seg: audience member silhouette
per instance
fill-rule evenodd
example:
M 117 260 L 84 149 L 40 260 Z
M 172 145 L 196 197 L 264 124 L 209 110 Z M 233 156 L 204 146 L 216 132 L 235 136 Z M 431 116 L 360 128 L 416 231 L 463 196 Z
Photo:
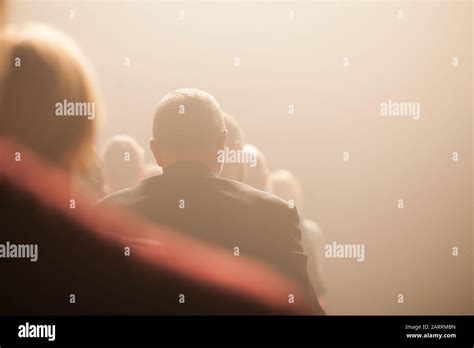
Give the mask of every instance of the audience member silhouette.
M 107 140 L 103 155 L 103 168 L 104 176 L 108 193 L 117 191 L 128 187 L 132 187 L 144 178 L 145 165 L 144 158 L 144 150 L 133 138 L 127 135 L 117 135 Z
M 324 247 L 324 241 L 322 231 L 317 223 L 309 219 L 302 217 L 300 221 L 300 226 L 302 233 L 302 237 L 301 242 L 305 253 L 308 257 L 308 271 L 310 279 L 315 290 L 320 302 L 326 291 L 325 284 L 323 277 Z M 300 184 L 294 175 L 290 172 L 286 170 L 275 170 L 269 176 L 269 188 L 271 192 L 297 206 L 301 215 L 304 216 L 303 196 L 303 192 Z

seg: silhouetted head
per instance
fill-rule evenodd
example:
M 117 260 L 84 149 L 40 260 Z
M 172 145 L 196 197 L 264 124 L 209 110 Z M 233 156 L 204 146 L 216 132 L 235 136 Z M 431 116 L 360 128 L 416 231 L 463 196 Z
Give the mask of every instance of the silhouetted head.
M 268 191 L 268 178 L 269 172 L 266 160 L 262 152 L 256 147 L 250 144 L 246 144 L 243 148 L 246 160 L 246 172 L 244 182 L 245 183 L 258 189 L 264 191 Z
M 150 147 L 159 166 L 164 167 L 176 162 L 196 162 L 204 164 L 214 173 L 219 174 L 221 167 L 217 160 L 217 152 L 223 148 L 226 141 L 227 133 L 219 104 L 213 96 L 206 92 L 196 89 L 185 88 L 174 91 L 166 95 L 160 102 L 155 113 L 153 125 L 153 137 L 150 141 Z
M 6 1 L 4 0 L 0 0 L 0 30 L 4 29 L 3 28 L 4 23 L 6 14 Z
M 0 99 L 0 135 L 12 138 L 26 146 L 40 155 L 72 172 L 84 172 L 88 170 L 93 151 L 93 147 L 97 119 L 101 114 L 100 100 L 88 63 L 73 41 L 63 34 L 44 25 L 34 24 L 19 30 L 12 29 L 5 34 L 4 40 L 8 50 L 7 56 L 8 70 L 5 75 L 3 92 Z
M 224 164 L 221 176 L 225 178 L 235 180 L 241 182 L 244 180 L 246 171 L 246 165 L 241 161 L 233 161 L 233 158 L 239 159 L 239 156 L 242 156 L 243 151 L 244 137 L 243 132 L 234 117 L 224 112 L 223 115 L 226 128 L 228 133 L 225 152 L 227 156 L 223 156 L 223 160 Z
M 2 43 L 3 28 L 5 19 L 6 11 L 5 6 L 6 8 L 6 1 L 2 0 L 0 0 L 0 92 L 1 94 L 2 82 L 3 78 L 4 66 L 6 52 L 4 46 L 5 46 L 3 42 Z
M 290 171 L 286 170 L 277 170 L 270 173 L 268 180 L 269 191 L 278 196 L 288 201 L 293 201 L 295 206 L 297 206 L 301 214 L 303 211 L 303 198 L 302 189 L 300 184 L 296 178 Z
M 133 138 L 127 135 L 116 135 L 107 141 L 104 148 L 103 159 L 103 172 L 108 192 L 114 192 L 129 187 L 133 186 L 139 182 L 144 176 L 144 150 Z

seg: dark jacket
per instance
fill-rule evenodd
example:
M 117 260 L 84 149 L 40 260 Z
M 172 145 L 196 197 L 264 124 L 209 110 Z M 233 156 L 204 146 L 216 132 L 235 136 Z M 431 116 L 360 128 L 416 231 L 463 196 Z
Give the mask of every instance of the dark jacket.
M 321 314 L 322 310 L 316 300 L 307 273 L 307 258 L 300 245 L 301 233 L 299 229 L 299 218 L 296 209 L 290 208 L 287 202 L 269 193 L 261 191 L 242 183 L 218 177 L 209 171 L 205 165 L 191 162 L 179 162 L 164 168 L 164 174 L 146 179 L 133 188 L 125 189 L 107 196 L 100 202 L 111 203 L 128 208 L 157 223 L 174 228 L 192 237 L 220 247 L 230 255 L 253 258 L 264 262 L 289 279 L 298 283 L 313 299 L 315 313 Z

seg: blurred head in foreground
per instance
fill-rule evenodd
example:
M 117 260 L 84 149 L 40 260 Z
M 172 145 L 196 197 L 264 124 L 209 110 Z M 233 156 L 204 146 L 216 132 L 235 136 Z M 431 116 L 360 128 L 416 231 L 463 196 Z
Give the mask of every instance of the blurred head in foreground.
M 265 157 L 261 151 L 256 147 L 250 144 L 247 144 L 242 148 L 246 158 L 251 159 L 246 162 L 246 171 L 245 178 L 243 182 L 260 190 L 264 191 L 268 191 L 268 178 L 269 172 Z
M 144 176 L 144 150 L 133 138 L 127 135 L 117 135 L 106 141 L 103 157 L 103 172 L 108 192 L 114 192 L 129 187 L 133 186 L 139 182 Z
M 224 164 L 221 176 L 225 178 L 243 182 L 246 172 L 246 164 L 243 158 L 243 151 L 244 137 L 243 132 L 234 117 L 233 117 L 227 113 L 223 113 L 225 123 L 228 133 L 228 137 L 225 148 L 225 155 L 223 159 Z
M 44 25 L 31 24 L 21 29 L 10 29 L 5 35 L 5 41 L 8 51 L 6 59 L 8 71 L 5 76 L 3 95 L 0 100 L 0 136 L 10 137 L 24 144 L 41 156 L 71 172 L 86 172 L 90 163 L 97 118 L 101 112 L 98 95 L 87 61 L 72 41 L 63 34 Z
M 166 95 L 160 102 L 155 113 L 153 125 L 153 137 L 150 141 L 150 147 L 158 164 L 166 170 L 167 166 L 176 162 L 196 162 L 204 164 L 214 173 L 219 174 L 222 166 L 217 162 L 217 154 L 225 145 L 227 134 L 219 104 L 213 96 L 206 92 L 196 89 L 185 88 L 174 91 Z
M 6 0 L 0 0 L 0 35 L 3 31 L 3 28 L 5 20 L 6 14 Z M 1 54 L 0 56 L 1 58 Z
M 0 95 L 1 95 L 3 76 L 4 70 L 5 56 L 6 52 L 4 46 L 3 39 L 2 34 L 3 36 L 3 29 L 5 20 L 6 12 L 6 1 L 2 0 L 0 0 Z
M 278 196 L 288 201 L 292 201 L 301 213 L 303 210 L 303 202 L 302 189 L 300 184 L 294 175 L 290 171 L 279 169 L 281 170 L 276 170 L 270 173 L 268 180 L 269 191 Z
M 0 0 L 0 36 L 3 32 L 4 24 L 5 23 L 6 15 L 7 1 L 5 0 Z M 1 55 L 0 53 L 0 57 L 2 57 Z
M 4 18 L 5 14 L 5 8 L 6 2 L 4 0 L 0 0 L 0 27 L 3 27 Z

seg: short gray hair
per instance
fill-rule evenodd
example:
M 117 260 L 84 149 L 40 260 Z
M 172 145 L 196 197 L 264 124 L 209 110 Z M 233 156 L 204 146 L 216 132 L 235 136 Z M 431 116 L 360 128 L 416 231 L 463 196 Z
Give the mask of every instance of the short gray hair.
M 204 91 L 196 89 L 185 88 L 176 90 L 168 94 L 162 99 L 157 107 L 154 118 L 153 127 L 153 136 L 163 150 L 179 153 L 186 153 L 190 151 L 206 151 L 214 147 L 220 135 L 225 128 L 223 119 L 221 109 L 216 99 L 210 94 Z

